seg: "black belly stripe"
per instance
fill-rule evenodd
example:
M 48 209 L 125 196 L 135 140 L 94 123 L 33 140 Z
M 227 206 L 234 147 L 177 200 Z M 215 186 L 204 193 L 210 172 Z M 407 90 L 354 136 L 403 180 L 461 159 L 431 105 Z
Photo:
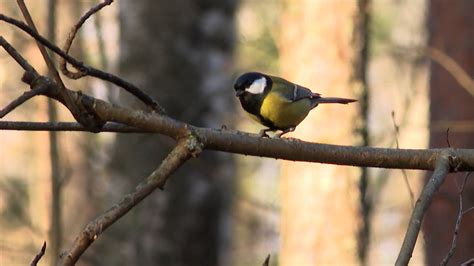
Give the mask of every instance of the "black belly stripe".
M 271 129 L 278 129 L 271 121 L 265 118 L 260 114 L 256 115 L 263 125 L 264 125 L 270 128 Z
M 262 103 L 262 101 L 253 95 L 248 94 L 244 94 L 244 95 L 239 97 L 239 99 L 244 110 L 256 117 L 262 124 L 272 129 L 277 129 L 273 123 L 274 122 L 272 122 L 261 115 L 260 110 Z

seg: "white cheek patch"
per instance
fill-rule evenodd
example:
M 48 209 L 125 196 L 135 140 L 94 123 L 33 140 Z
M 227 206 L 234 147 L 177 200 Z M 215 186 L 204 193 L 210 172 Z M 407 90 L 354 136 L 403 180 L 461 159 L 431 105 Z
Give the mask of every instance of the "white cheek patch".
M 263 93 L 266 86 L 266 80 L 263 76 L 262 78 L 256 80 L 247 88 L 246 89 L 247 92 L 254 94 L 259 94 Z

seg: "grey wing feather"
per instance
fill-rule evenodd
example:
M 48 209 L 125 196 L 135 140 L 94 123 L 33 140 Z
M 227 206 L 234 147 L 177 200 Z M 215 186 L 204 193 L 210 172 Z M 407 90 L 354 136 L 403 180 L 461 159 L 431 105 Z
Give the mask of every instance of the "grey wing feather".
M 293 99 L 294 101 L 306 98 L 313 99 L 321 98 L 320 94 L 312 92 L 311 90 L 305 87 L 295 84 L 294 83 Z
M 289 99 L 293 101 L 295 101 L 307 98 L 310 99 L 316 99 L 321 98 L 320 94 L 316 93 L 314 93 L 309 89 L 307 88 L 291 82 L 285 79 L 278 77 L 274 76 L 270 76 L 274 81 L 273 90 L 277 91 L 282 94 Z M 292 90 L 288 90 L 289 88 L 293 88 Z

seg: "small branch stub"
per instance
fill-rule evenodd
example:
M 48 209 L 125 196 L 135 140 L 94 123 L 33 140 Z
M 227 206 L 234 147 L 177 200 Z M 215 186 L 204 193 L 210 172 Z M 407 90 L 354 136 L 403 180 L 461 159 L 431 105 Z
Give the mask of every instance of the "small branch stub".
M 35 257 L 31 263 L 30 265 L 32 266 L 36 266 L 41 259 L 44 255 L 46 250 L 46 241 L 44 241 L 44 242 L 41 249 L 40 250 L 40 251 Z

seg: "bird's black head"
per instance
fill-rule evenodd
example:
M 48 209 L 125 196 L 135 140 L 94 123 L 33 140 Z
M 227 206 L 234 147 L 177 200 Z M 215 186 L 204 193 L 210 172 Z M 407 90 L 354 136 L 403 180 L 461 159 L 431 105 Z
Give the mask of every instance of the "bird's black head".
M 236 80 L 234 84 L 234 88 L 236 92 L 236 96 L 239 97 L 245 93 L 258 94 L 264 94 L 265 89 L 269 87 L 271 81 L 269 77 L 264 74 L 256 72 L 248 72 L 243 74 Z

